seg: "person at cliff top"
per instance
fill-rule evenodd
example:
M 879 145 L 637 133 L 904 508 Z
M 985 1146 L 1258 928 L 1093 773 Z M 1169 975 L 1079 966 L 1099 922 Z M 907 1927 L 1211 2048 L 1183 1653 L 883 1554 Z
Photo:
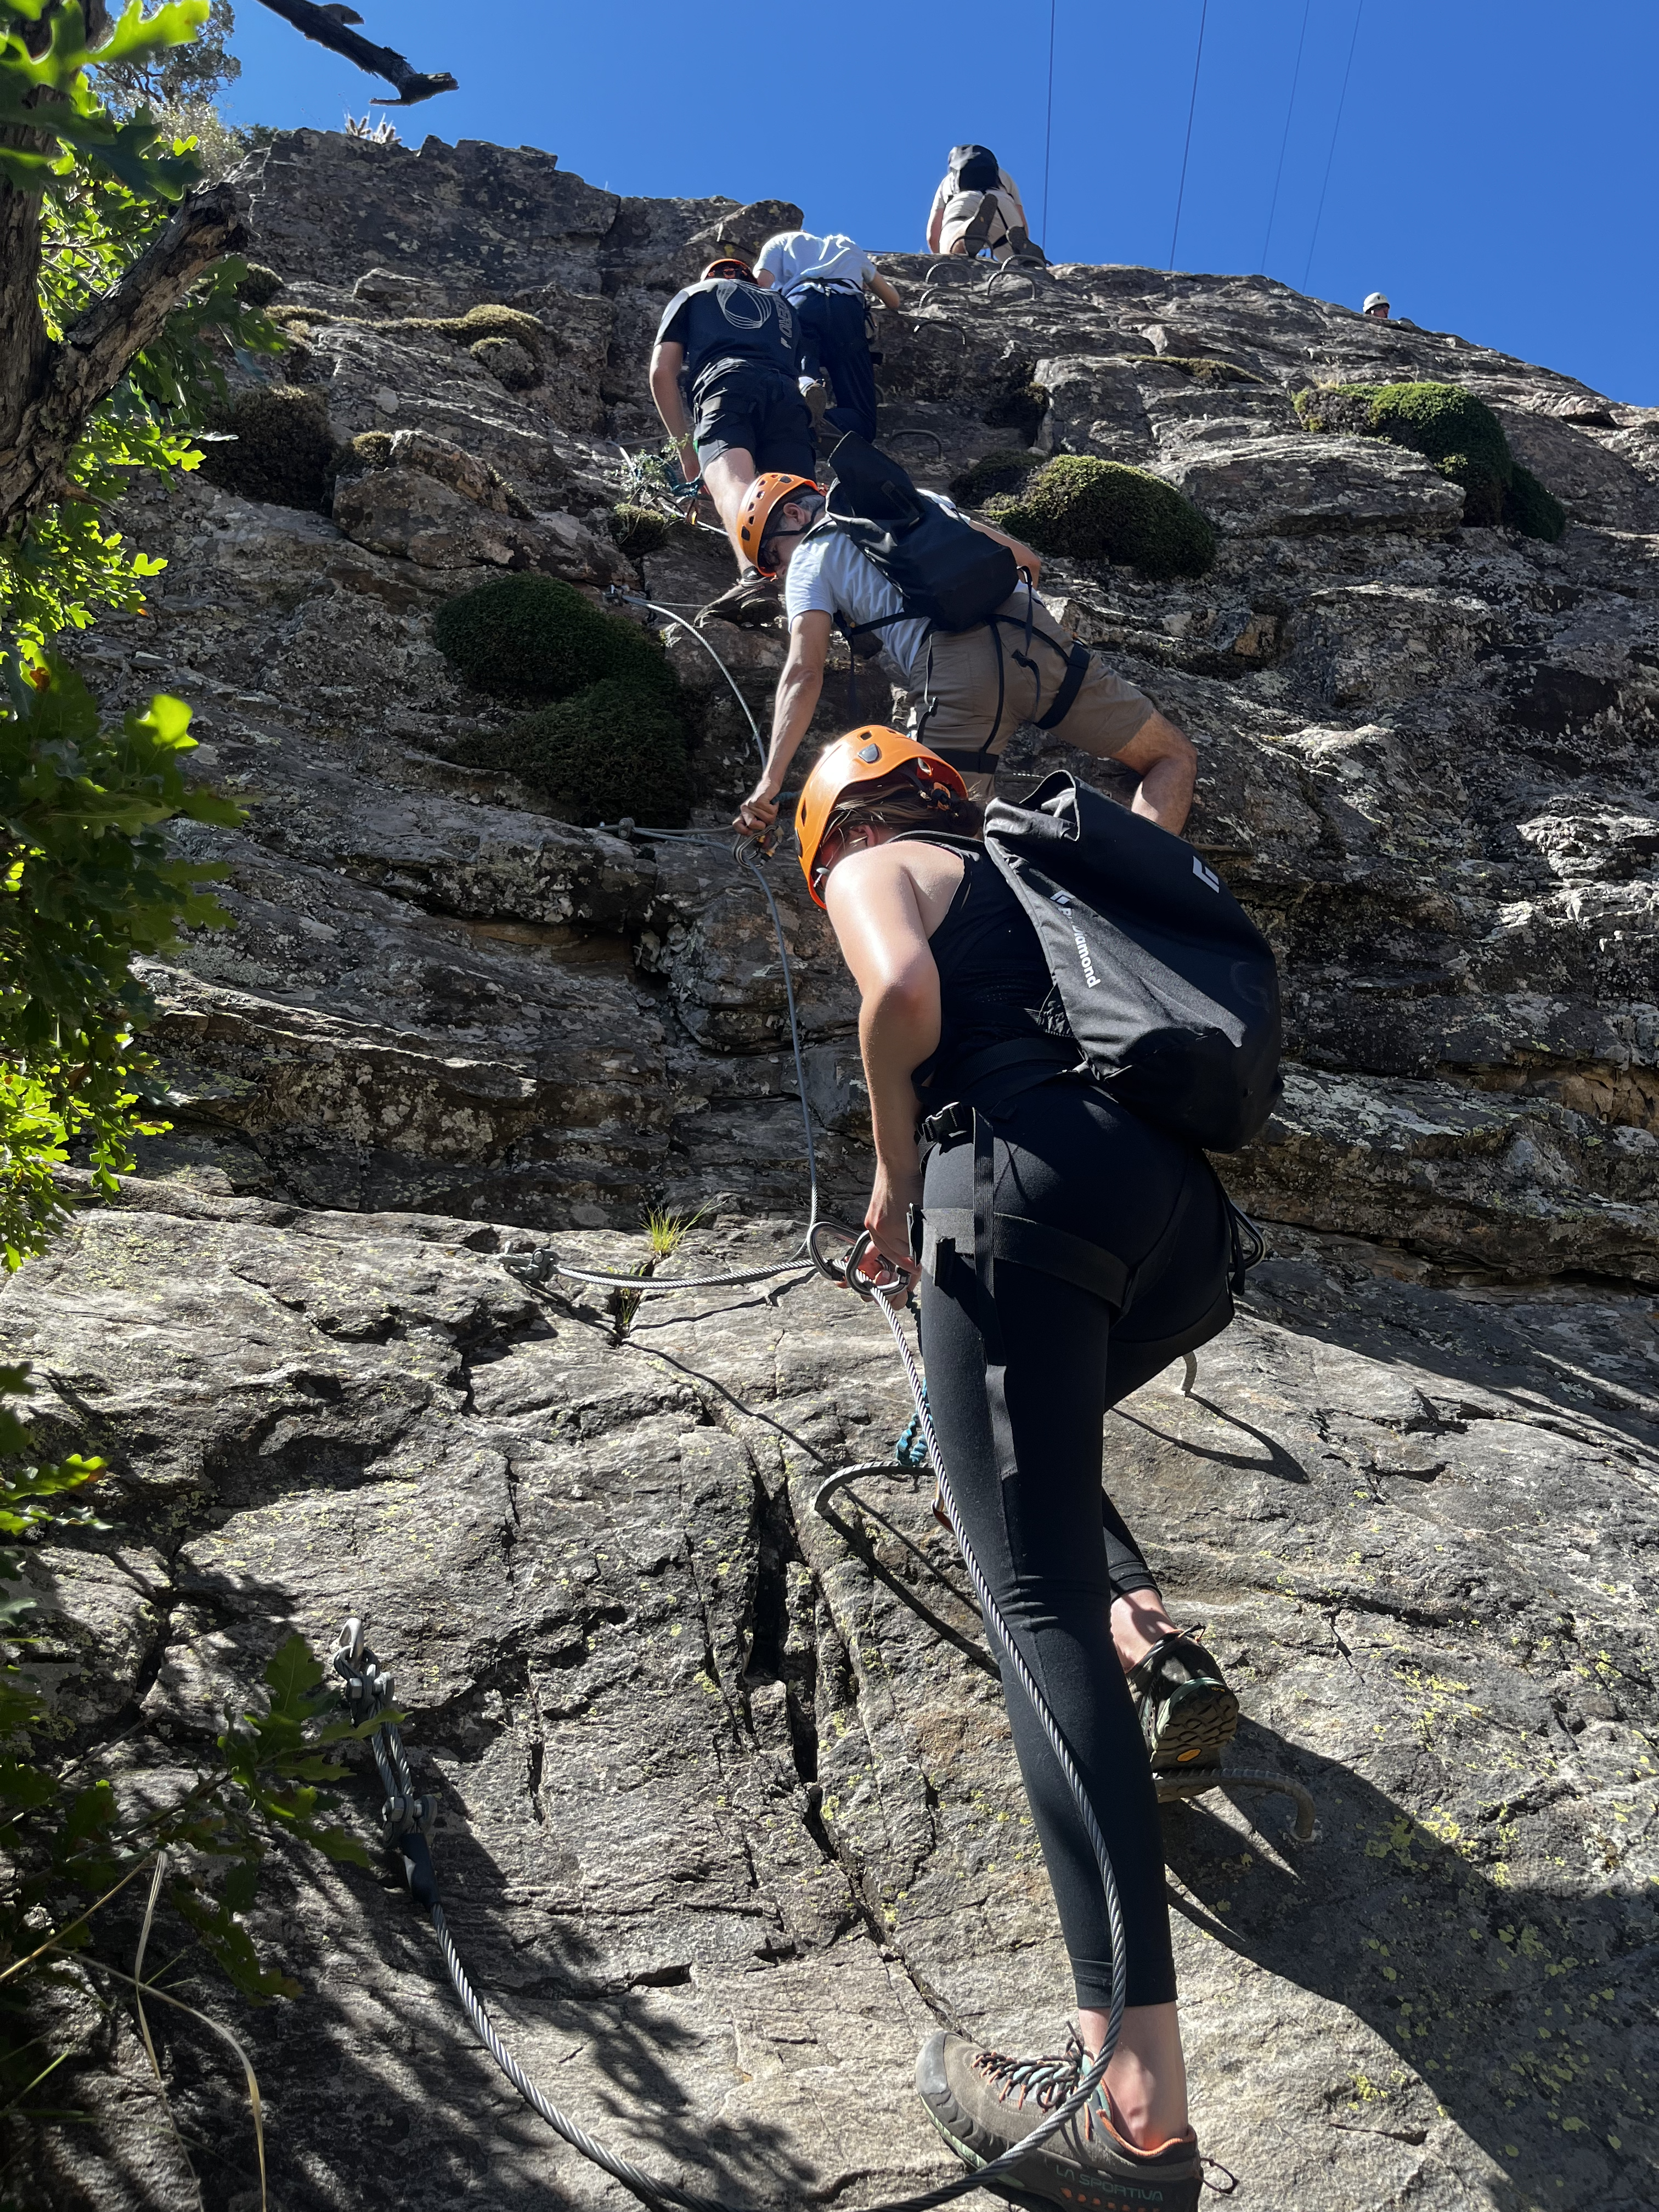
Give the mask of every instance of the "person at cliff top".
M 1178 831 L 1185 822 L 1195 781 L 1196 755 L 1188 738 L 1142 694 L 1060 629 L 1035 591 L 1042 565 L 1034 550 L 981 521 L 970 526 L 1008 548 L 1028 576 L 992 619 L 964 632 L 932 632 L 926 620 L 902 618 L 901 592 L 850 539 L 832 527 L 805 536 L 825 514 L 825 496 L 814 482 L 781 476 L 758 478 L 745 497 L 739 526 L 760 574 L 781 576 L 790 632 L 787 660 L 775 692 L 769 746 L 763 767 L 733 826 L 758 837 L 776 819 L 778 794 L 818 705 L 830 635 L 837 617 L 848 627 L 877 623 L 883 652 L 910 696 L 908 732 L 948 760 L 978 802 L 990 797 L 1001 750 L 1022 720 L 1042 723 L 1059 742 L 1093 756 L 1115 757 L 1141 778 L 1133 808 L 1168 830 Z M 1024 647 L 1028 613 L 1032 642 Z
M 1069 1073 L 1035 1012 L 1050 995 L 1050 975 L 1031 922 L 983 848 L 929 842 L 930 833 L 974 838 L 981 817 L 949 763 L 892 730 L 875 726 L 836 740 L 820 756 L 802 792 L 796 819 L 802 866 L 860 994 L 860 1035 L 873 1127 L 877 1170 L 864 1222 L 879 1261 L 918 1283 L 929 1407 L 969 1543 L 1084 1777 L 1121 1894 L 1127 1985 L 1121 2036 L 1100 2092 L 1002 2185 L 1079 2209 L 1102 2202 L 1189 2212 L 1199 2203 L 1200 2160 L 1188 2111 L 1153 1770 L 1215 1748 L 1231 1735 L 1238 1705 L 1203 1645 L 1176 1630 L 1126 1524 L 1101 1492 L 1103 1411 L 1231 1321 L 1229 1208 L 1205 1155 Z M 1064 2056 L 1019 2060 L 937 2031 L 920 2054 L 916 2085 L 934 2125 L 970 2165 L 1015 2146 L 1074 2087 L 1109 2027 L 1113 1946 L 1094 1852 L 1063 1772 L 1026 1695 L 1004 1674 L 1009 1723 L 1069 1956 L 1079 2017 Z M 975 1218 L 978 1142 L 951 1115 L 945 1131 L 918 1121 L 953 1102 L 994 1115 L 992 1208 L 1026 1224 L 1026 1265 L 998 1257 L 982 1282 L 969 1245 L 932 1239 L 927 1224 L 951 1211 Z M 1127 1315 L 1084 1284 L 1087 1245 L 1139 1272 Z M 912 1260 L 911 1210 L 919 1210 L 927 1272 Z M 1063 1250 L 1066 1275 L 1046 1272 L 1047 1246 Z
M 1390 303 L 1386 295 L 1380 292 L 1374 292 L 1366 297 L 1362 312 L 1366 318 L 1387 322 L 1390 317 Z
M 1018 188 L 989 149 L 974 143 L 952 148 L 946 172 L 935 193 L 927 227 L 927 244 L 929 253 L 973 258 L 988 251 L 1002 262 L 1017 257 L 1043 261 L 1042 248 L 1030 240 Z
M 835 398 L 823 418 L 834 428 L 874 439 L 877 428 L 877 394 L 866 322 L 866 293 L 872 294 L 890 309 L 900 307 L 899 293 L 852 239 L 838 233 L 822 237 L 803 230 L 777 234 L 764 242 L 756 261 L 757 283 L 776 288 L 794 308 L 801 328 L 803 376 L 815 383 L 826 378 Z
M 737 520 L 746 489 L 759 471 L 784 471 L 809 477 L 817 463 L 811 415 L 799 389 L 800 334 L 794 310 L 784 295 L 757 284 L 748 263 L 734 256 L 711 261 L 699 281 L 678 292 L 661 318 L 650 363 L 650 391 L 689 485 L 701 476 L 731 539 L 740 572 L 738 582 L 704 610 L 735 621 L 756 623 L 779 612 L 778 593 L 746 558 L 738 542 Z

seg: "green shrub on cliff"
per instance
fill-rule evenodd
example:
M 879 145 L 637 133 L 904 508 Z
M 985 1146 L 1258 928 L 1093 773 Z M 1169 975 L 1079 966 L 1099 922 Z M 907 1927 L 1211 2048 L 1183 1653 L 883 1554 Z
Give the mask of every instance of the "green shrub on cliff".
M 480 688 L 509 697 L 560 700 L 606 680 L 617 680 L 635 694 L 672 700 L 678 683 L 657 641 L 635 623 L 601 611 L 568 583 L 541 575 L 520 574 L 495 579 L 447 602 L 435 618 L 434 641 L 459 674 Z
M 1207 519 L 1174 488 L 1149 471 L 1089 456 L 1055 457 L 1015 500 L 994 500 L 988 507 L 1001 526 L 1029 542 L 1037 551 L 1085 560 L 1102 559 L 1133 565 L 1152 579 L 1202 574 L 1213 563 L 1216 533 Z
M 208 481 L 242 497 L 308 511 L 319 511 L 328 506 L 337 456 L 325 399 L 320 392 L 299 386 L 276 386 L 245 390 L 230 403 L 210 410 L 207 427 L 234 441 L 207 443 L 200 471 Z
M 1382 385 L 1354 384 L 1312 386 L 1297 394 L 1294 404 L 1309 430 L 1375 436 L 1420 453 L 1443 475 L 1465 489 L 1464 524 L 1470 526 L 1495 526 L 1502 521 L 1528 535 L 1555 541 L 1565 528 L 1565 512 L 1534 477 L 1516 469 L 1501 422 L 1486 403 L 1462 387 L 1431 380 Z M 1516 474 L 1524 474 L 1528 489 L 1515 492 Z
M 505 731 L 469 738 L 459 757 L 478 765 L 502 769 L 546 800 L 562 819 L 588 825 L 629 816 L 640 823 L 675 828 L 688 820 L 692 793 L 684 729 L 667 696 L 654 696 L 614 678 L 592 685 L 574 696 L 523 718 Z
M 1503 518 L 1504 524 L 1527 536 L 1551 543 L 1558 543 L 1565 532 L 1568 517 L 1565 507 L 1529 470 L 1516 461 L 1510 486 L 1504 495 Z

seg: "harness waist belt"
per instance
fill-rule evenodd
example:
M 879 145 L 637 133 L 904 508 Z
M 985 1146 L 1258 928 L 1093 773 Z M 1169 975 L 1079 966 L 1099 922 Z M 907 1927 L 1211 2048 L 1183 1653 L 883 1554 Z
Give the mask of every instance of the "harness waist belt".
M 953 1066 L 951 1079 L 957 1101 L 970 1091 L 981 1094 L 970 1103 L 999 1113 L 1024 1091 L 1085 1066 L 1076 1042 L 1035 1031 L 1030 1036 L 1013 1038 L 967 1054 Z M 945 1109 L 922 1123 L 924 1132 L 943 1119 Z M 968 1133 L 965 1121 L 959 1133 Z
M 1115 1254 L 1072 1234 L 1023 1217 L 999 1212 L 994 1217 L 992 1241 L 993 1257 L 1060 1278 L 1121 1311 L 1128 1305 L 1134 1274 Z M 975 1249 L 975 1216 L 966 1208 L 929 1208 L 922 1217 L 921 1266 L 938 1283 L 941 1246 L 948 1255 Z

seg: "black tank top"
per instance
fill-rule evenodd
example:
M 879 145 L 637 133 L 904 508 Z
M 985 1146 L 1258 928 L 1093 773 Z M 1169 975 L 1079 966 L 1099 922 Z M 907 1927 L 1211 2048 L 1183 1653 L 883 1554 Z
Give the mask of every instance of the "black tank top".
M 1065 1031 L 1063 1018 L 1044 1008 L 1051 995 L 1051 979 L 1032 926 L 993 860 L 980 849 L 952 848 L 962 851 L 964 874 L 946 913 L 928 940 L 940 978 L 942 1023 L 939 1046 L 912 1076 L 918 1092 L 925 1092 L 929 1111 L 956 1097 L 957 1075 L 969 1056 L 992 1046 Z

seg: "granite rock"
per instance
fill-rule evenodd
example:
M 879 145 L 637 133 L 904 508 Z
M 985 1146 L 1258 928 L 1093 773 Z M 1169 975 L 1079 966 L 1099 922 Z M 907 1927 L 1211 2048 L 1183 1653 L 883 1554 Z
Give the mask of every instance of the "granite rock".
M 546 1273 L 545 1260 L 670 1277 L 744 1270 L 799 1249 L 810 1144 L 826 1215 L 856 1219 L 870 1165 L 852 994 L 792 860 L 769 866 L 804 1042 L 798 1073 L 770 908 L 726 848 L 786 638 L 695 617 L 732 572 L 718 533 L 679 526 L 636 567 L 609 536 L 625 446 L 658 443 L 644 368 L 663 307 L 706 257 L 799 218 L 787 202 L 618 198 L 531 149 L 400 146 L 283 133 L 246 167 L 260 259 L 278 270 L 337 436 L 392 431 L 389 464 L 343 479 L 333 519 L 257 505 L 191 480 L 129 495 L 120 526 L 168 562 L 146 616 L 91 632 L 81 663 L 112 708 L 171 690 L 196 708 L 197 767 L 248 807 L 240 830 L 185 829 L 181 848 L 225 864 L 232 930 L 198 933 L 149 970 L 173 1130 L 0 1297 L 0 1355 L 35 1362 L 42 1446 L 105 1454 L 106 1528 L 35 1553 L 41 1669 L 64 1744 L 103 1743 L 135 1802 L 176 1790 L 291 1626 L 323 1648 L 355 1612 L 397 1674 L 456 1941 L 508 2039 L 563 2103 L 655 2172 L 732 2204 L 877 2203 L 946 2174 L 908 2085 L 917 2043 L 943 2021 L 1007 2048 L 1054 2049 L 1069 1992 L 995 1684 L 926 1482 L 876 1472 L 833 1527 L 813 1502 L 832 1467 L 888 1460 L 909 1407 L 879 1317 L 811 1277 L 625 1300 Z M 1193 734 L 1201 763 L 1190 838 L 1273 939 L 1286 994 L 1285 1096 L 1261 1140 L 1218 1168 L 1270 1243 L 1231 1331 L 1108 1419 L 1106 1475 L 1183 1619 L 1204 1619 L 1245 1706 L 1238 1756 L 1312 1790 L 1319 1837 L 1298 1845 L 1281 1800 L 1212 1794 L 1164 1818 L 1197 2124 L 1252 2203 L 1344 2212 L 1637 2212 L 1654 2201 L 1655 1397 L 1659 1237 L 1658 416 L 1454 335 L 1375 323 L 1265 279 L 1073 265 L 1018 273 L 888 254 L 903 310 L 880 313 L 882 437 L 933 489 L 990 452 L 1094 453 L 1165 475 L 1220 527 L 1208 575 L 1153 585 L 1127 568 L 1051 562 L 1043 585 L 1073 629 Z M 206 1979 L 191 1991 L 255 2056 L 277 2206 L 597 2203 L 615 2195 L 510 2099 L 469 2033 L 398 1883 L 281 1857 L 252 1918 L 307 1992 L 252 2016 Z M 431 641 L 445 598 L 511 564 L 653 601 L 694 725 L 698 843 L 577 830 L 457 755 L 514 711 L 460 683 Z M 19 2136 L 6 2184 L 32 2207 L 191 2207 L 199 2200 L 118 2012 L 65 1984 L 64 2100 L 97 2122 Z M 1480 393 L 1571 518 L 1559 546 L 1461 525 L 1462 494 L 1411 453 L 1300 432 L 1291 402 L 1308 382 L 1443 378 Z M 206 2203 L 252 2208 L 258 2180 L 236 2086 L 172 2020 L 151 2024 Z M 504 381 L 438 323 L 490 302 L 535 315 L 534 380 Z M 897 714 L 889 668 L 837 651 L 817 730 Z M 1022 726 L 1007 755 L 1010 787 L 1064 767 L 1121 797 L 1123 775 Z M 702 1216 L 666 1261 L 640 1231 L 650 1208 Z

